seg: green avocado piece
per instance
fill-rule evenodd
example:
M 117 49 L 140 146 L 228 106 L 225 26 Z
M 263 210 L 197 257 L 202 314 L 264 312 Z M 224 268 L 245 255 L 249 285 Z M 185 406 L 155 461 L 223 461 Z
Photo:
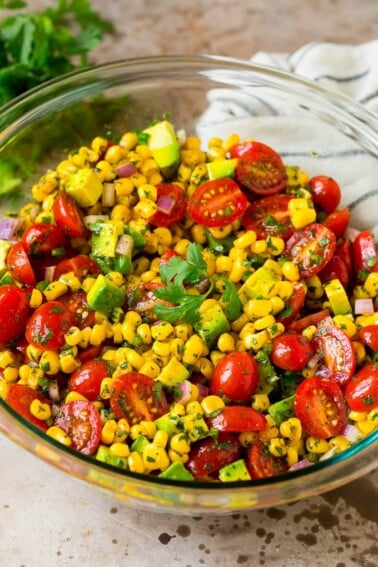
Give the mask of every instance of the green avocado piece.
M 177 358 L 173 356 L 167 364 L 163 368 L 159 374 L 156 379 L 163 383 L 165 386 L 170 387 L 176 386 L 185 380 L 188 379 L 190 374 L 188 370 Z
M 352 308 L 349 301 L 348 296 L 342 284 L 339 279 L 336 278 L 329 281 L 324 284 L 324 289 L 332 309 L 334 315 L 344 315 L 352 313 Z
M 198 334 L 207 345 L 211 346 L 222 333 L 228 332 L 230 328 L 230 324 L 224 312 L 219 304 L 214 304 L 200 315 L 200 321 L 195 324 L 195 329 Z
M 96 204 L 102 194 L 103 188 L 102 183 L 93 170 L 87 168 L 83 168 L 77 170 L 68 176 L 65 185 L 65 189 L 70 196 L 76 201 L 79 206 L 84 207 L 90 207 Z
M 154 422 L 157 429 L 167 432 L 168 436 L 170 437 L 179 432 L 183 430 L 183 426 L 178 415 L 171 413 L 167 413 L 158 418 Z
M 160 478 L 164 478 L 173 480 L 194 481 L 194 478 L 181 462 L 172 462 L 163 472 L 158 475 Z
M 208 175 L 210 180 L 222 178 L 234 178 L 235 170 L 238 160 L 237 158 L 233 159 L 223 159 L 215 160 L 206 164 Z
M 180 149 L 176 133 L 171 123 L 165 120 L 163 120 L 144 130 L 144 133 L 148 134 L 148 141 L 147 143 L 153 157 L 162 170 L 171 169 L 178 166 L 180 155 Z
M 94 256 L 115 258 L 116 252 L 116 248 L 119 237 L 123 234 L 123 223 L 120 221 L 105 220 L 103 221 L 98 221 L 91 226 L 90 228 L 92 232 L 91 241 L 91 254 Z
M 283 399 L 275 403 L 271 404 L 268 410 L 269 415 L 273 418 L 277 425 L 280 425 L 281 423 L 294 416 L 294 395 Z
M 242 481 L 251 480 L 251 477 L 244 460 L 240 459 L 225 466 L 219 470 L 219 480 L 222 482 L 227 482 Z
M 125 301 L 125 295 L 122 290 L 111 282 L 104 276 L 100 274 L 88 292 L 87 297 L 88 304 L 91 309 L 99 311 L 109 316 L 114 308 L 121 307 Z
M 131 446 L 131 451 L 133 451 L 142 452 L 145 446 L 150 443 L 149 439 L 145 436 L 141 435 L 135 439 Z
M 12 245 L 9 241 L 3 240 L 1 238 L 0 243 L 0 275 L 2 275 L 6 272 L 7 268 L 6 260 L 7 258 L 8 253 Z
M 126 469 L 127 467 L 127 459 L 124 457 L 118 456 L 112 453 L 109 448 L 103 445 L 100 445 L 97 451 L 95 456 L 96 460 L 106 463 L 119 468 Z

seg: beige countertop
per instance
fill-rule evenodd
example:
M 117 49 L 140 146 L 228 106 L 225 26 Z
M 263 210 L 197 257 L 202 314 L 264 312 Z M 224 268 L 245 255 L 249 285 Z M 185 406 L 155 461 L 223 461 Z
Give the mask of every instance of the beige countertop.
M 0 435 L 0 567 L 84 567 L 88 566 L 169 567 L 231 567 L 235 566 L 296 567 L 375 567 L 377 559 L 377 509 L 378 471 L 332 492 L 290 505 L 225 516 L 186 517 L 137 511 L 96 492 L 30 455 Z M 94 0 L 91 5 L 114 22 L 116 34 L 105 38 L 91 58 L 92 64 L 124 58 L 166 54 L 197 54 L 204 53 L 248 58 L 257 51 L 292 51 L 311 41 L 320 40 L 356 44 L 378 38 L 378 0 L 319 0 L 315 2 L 292 0 L 247 0 L 232 2 L 221 0 L 139 0 L 135 2 Z M 28 2 L 31 9 L 52 4 L 46 0 Z

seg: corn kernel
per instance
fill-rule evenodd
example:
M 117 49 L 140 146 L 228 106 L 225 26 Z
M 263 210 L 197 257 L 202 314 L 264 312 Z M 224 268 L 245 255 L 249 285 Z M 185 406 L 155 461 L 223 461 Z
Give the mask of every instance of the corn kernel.
M 282 436 L 292 440 L 297 440 L 301 439 L 302 431 L 302 426 L 300 421 L 298 418 L 292 417 L 285 421 L 280 424 L 279 431 Z
M 10 389 L 11 384 L 6 382 L 5 380 L 0 380 L 0 398 L 4 400 L 6 400 L 7 396 Z
M 143 449 L 142 457 L 144 466 L 147 471 L 158 470 L 165 470 L 169 466 L 170 462 L 167 453 L 163 447 L 154 442 L 146 445 Z
M 184 434 L 183 433 L 180 433 L 173 435 L 170 441 L 170 448 L 175 451 L 179 453 L 189 453 L 190 449 L 190 445 L 187 440 Z
M 59 357 L 58 353 L 54 351 L 49 350 L 43 352 L 39 360 L 39 366 L 46 374 L 50 375 L 54 375 L 58 373 L 60 368 L 59 361 Z
M 36 398 L 32 401 L 30 405 L 29 410 L 32 415 L 38 419 L 45 421 L 51 418 L 52 413 L 51 412 L 50 404 L 41 402 L 40 400 Z
M 323 439 L 319 439 L 312 436 L 308 436 L 306 440 L 306 448 L 309 452 L 317 454 L 322 454 L 326 453 L 329 449 L 329 444 L 327 440 Z
M 294 281 L 298 281 L 300 278 L 299 270 L 297 266 L 297 265 L 292 262 L 288 261 L 287 261 L 282 264 L 281 269 L 282 267 L 282 274 L 285 278 L 291 282 Z
M 268 245 L 266 241 L 264 240 L 257 240 L 251 245 L 251 249 L 252 253 L 257 255 L 265 253 L 267 251 Z
M 271 438 L 269 442 L 269 452 L 275 457 L 281 457 L 286 455 L 286 447 L 284 439 L 276 437 L 277 438 Z
M 68 286 L 58 281 L 53 281 L 44 289 L 43 293 L 47 300 L 50 301 L 57 299 L 59 297 L 64 294 L 68 292 Z
M 71 446 L 72 442 L 68 434 L 61 428 L 57 426 L 52 426 L 47 429 L 46 434 L 56 441 L 66 446 Z
M 374 431 L 376 425 L 372 422 L 367 420 L 367 419 L 365 420 L 356 422 L 356 426 L 359 431 L 364 435 L 367 435 Z
M 269 408 L 270 404 L 269 398 L 267 394 L 263 393 L 257 393 L 252 396 L 252 404 L 251 404 L 254 409 L 261 412 L 265 411 Z
M 3 377 L 5 382 L 9 384 L 12 383 L 16 382 L 19 376 L 18 367 L 10 365 L 3 369 Z
M 348 448 L 351 444 L 351 442 L 344 436 L 341 435 L 334 437 L 329 440 L 329 447 L 331 448 L 335 448 L 339 451 L 342 451 Z
M 132 472 L 136 473 L 143 474 L 146 470 L 142 456 L 136 451 L 132 451 L 127 458 L 128 466 L 129 470 Z
M 225 403 L 219 396 L 213 395 L 208 395 L 201 400 L 200 405 L 204 414 L 208 417 L 217 412 L 221 410 L 225 407 Z
M 36 288 L 35 287 L 32 291 L 30 299 L 29 304 L 32 309 L 34 309 L 40 306 L 43 300 L 43 297 L 41 291 Z
M 266 315 L 254 321 L 254 326 L 256 331 L 261 331 L 270 327 L 276 323 L 275 318 L 271 315 Z
M 114 441 L 117 428 L 117 424 L 115 420 L 112 419 L 105 422 L 102 428 L 101 433 L 101 440 L 103 444 L 110 445 Z
M 351 411 L 350 411 L 348 416 L 350 420 L 357 422 L 364 421 L 367 417 L 367 412 L 358 412 L 353 410 Z
M 114 442 L 109 446 L 109 451 L 114 455 L 121 457 L 128 457 L 130 454 L 130 450 L 127 444 L 119 442 Z
M 315 209 L 311 208 L 306 208 L 308 209 L 297 210 L 291 213 L 291 222 L 295 229 L 300 229 L 312 223 L 316 221 L 316 213 Z
M 298 456 L 298 452 L 292 447 L 287 447 L 286 450 L 286 461 L 289 467 L 290 467 L 297 463 L 299 458 Z
M 258 439 L 258 434 L 255 432 L 242 432 L 238 437 L 240 443 L 244 448 L 248 448 L 252 446 Z
M 166 431 L 162 430 L 158 430 L 155 434 L 153 439 L 153 443 L 157 446 L 162 447 L 160 448 L 165 448 L 168 442 L 168 434 Z

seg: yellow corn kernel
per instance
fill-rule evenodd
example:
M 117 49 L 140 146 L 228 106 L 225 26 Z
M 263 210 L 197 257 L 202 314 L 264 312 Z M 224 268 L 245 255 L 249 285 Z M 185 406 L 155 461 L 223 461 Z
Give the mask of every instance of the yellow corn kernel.
M 89 339 L 89 343 L 92 345 L 97 346 L 101 344 L 105 340 L 106 336 L 106 329 L 104 325 L 99 324 L 95 324 L 91 330 Z
M 205 244 L 207 241 L 207 235 L 206 230 L 204 226 L 198 224 L 194 224 L 191 228 L 191 234 L 194 242 L 198 243 L 199 244 Z
M 11 384 L 7 382 L 4 380 L 0 380 L 0 398 L 4 400 L 6 400 L 7 396 L 10 389 Z
M 319 439 L 315 437 L 311 436 L 309 436 L 306 440 L 306 448 L 309 452 L 317 454 L 322 454 L 326 453 L 329 449 L 330 447 L 328 441 L 324 439 Z
M 373 408 L 372 411 L 371 409 L 367 415 L 367 421 L 368 421 L 374 424 L 374 428 L 378 426 L 378 408 Z
M 356 360 L 356 362 L 358 365 L 362 363 L 365 359 L 366 355 L 366 351 L 364 345 L 358 341 L 352 341 L 352 346 L 355 354 Z
M 205 357 L 200 357 L 196 362 L 194 366 L 194 368 L 209 380 L 212 376 L 214 369 L 214 362 Z M 219 351 L 215 351 L 218 352 L 222 357 L 225 353 L 220 353 Z
M 158 165 L 154 158 L 150 157 L 146 157 L 143 161 L 140 169 L 142 174 L 147 178 L 149 184 L 154 186 L 161 181 L 161 178 Z M 158 180 L 156 183 L 152 183 L 153 177 L 153 176 L 157 175 L 158 176 Z
M 41 402 L 40 400 L 36 398 L 30 403 L 29 410 L 32 415 L 38 419 L 45 421 L 51 418 L 52 413 L 51 412 L 50 404 Z
M 181 403 L 176 402 L 172 404 L 170 410 L 172 414 L 179 416 L 184 416 L 186 412 L 185 411 L 185 406 Z
M 49 350 L 43 352 L 39 360 L 39 366 L 46 374 L 50 375 L 54 375 L 58 373 L 60 368 L 59 360 L 59 356 L 57 352 Z
M 275 457 L 281 457 L 286 455 L 286 447 L 284 439 L 277 437 L 270 439 L 268 449 L 269 447 L 269 452 Z
M 351 444 L 351 443 L 345 436 L 341 435 L 334 437 L 329 440 L 329 447 L 337 449 L 337 453 L 338 452 L 342 451 L 348 448 Z
M 279 283 L 278 296 L 285 301 L 291 297 L 294 291 L 294 289 L 293 284 L 289 281 L 282 281 Z
M 307 209 L 297 210 L 291 213 L 291 222 L 296 229 L 300 229 L 316 221 L 316 213 L 315 209 L 311 208 L 305 208 Z
M 74 358 L 75 357 L 72 354 L 66 355 L 60 357 L 60 368 L 62 372 L 69 374 L 73 373 L 76 370 L 80 367 L 80 362 Z
M 285 327 L 282 323 L 278 322 L 266 328 L 266 330 L 268 334 L 270 339 L 272 339 L 284 333 L 285 331 Z
M 188 149 L 186 150 L 181 150 L 180 154 L 181 160 L 180 162 L 193 168 L 198 165 L 206 161 L 206 154 L 199 149 Z
M 177 177 L 180 182 L 186 184 L 190 182 L 190 179 L 192 174 L 193 168 L 190 166 L 184 163 L 180 163 L 180 164 L 177 171 Z
M 251 319 L 258 319 L 267 315 L 271 314 L 272 310 L 272 302 L 268 299 L 249 299 L 243 307 L 244 313 Z
M 305 455 L 306 450 L 305 449 L 305 444 L 303 439 L 294 440 L 290 439 L 289 439 L 287 443 L 287 446 L 292 448 L 296 450 L 299 455 Z
M 284 252 L 285 248 L 285 241 L 281 238 L 273 236 L 272 236 L 267 239 L 268 248 L 268 252 L 273 256 L 279 256 Z
M 174 435 L 173 435 L 170 441 L 170 448 L 174 451 L 178 452 L 179 453 L 189 453 L 190 449 L 190 445 L 185 436 L 183 433 L 178 433 Z
M 375 312 L 375 313 L 367 315 L 363 315 L 359 316 L 355 319 L 355 322 L 358 327 L 363 327 L 373 325 L 377 325 L 378 323 L 378 312 Z
M 322 283 L 320 279 L 317 275 L 316 275 L 308 277 L 305 281 L 307 288 L 307 297 L 311 299 L 319 299 L 324 295 L 324 291 Z
M 0 352 L 0 368 L 4 368 L 8 366 L 16 363 L 16 358 L 14 353 L 10 350 L 4 350 Z
M 244 264 L 244 260 L 240 259 L 235 259 L 232 264 L 232 268 L 228 276 L 229 281 L 233 283 L 237 283 L 241 281 L 243 277 L 247 270 L 247 266 Z
M 231 234 L 232 230 L 232 226 L 231 224 L 227 224 L 227 225 L 220 227 L 213 227 L 208 229 L 212 235 L 215 239 L 222 239 Z M 237 253 L 243 252 L 242 250 L 238 250 L 234 248 L 233 247 L 234 252 L 237 251 Z M 232 253 L 231 256 L 233 260 L 234 258 L 232 257 Z
M 166 451 L 162 446 L 158 445 L 154 442 L 144 445 L 142 456 L 144 466 L 147 471 L 158 470 L 164 470 L 168 467 L 170 463 L 168 455 Z
M 257 254 L 257 255 L 265 253 L 267 251 L 268 245 L 266 241 L 264 240 L 256 240 L 251 246 L 251 250 L 253 254 Z
M 16 382 L 19 376 L 19 374 L 18 367 L 9 365 L 3 370 L 3 378 L 5 382 L 9 384 L 12 383 Z
M 244 312 L 240 317 L 234 320 L 231 324 L 231 329 L 235 332 L 239 332 L 239 333 L 243 330 L 245 326 L 250 324 L 249 321 L 248 317 Z M 252 327 L 254 326 L 251 323 Z
M 69 391 L 65 398 L 65 402 L 78 401 L 76 400 L 87 401 L 87 398 L 83 395 L 76 391 L 72 390 L 73 391 Z
M 359 431 L 364 435 L 367 435 L 374 431 L 376 425 L 372 422 L 367 420 L 367 419 L 365 420 L 356 422 L 356 426 Z
M 119 143 L 120 146 L 128 150 L 133 150 L 137 145 L 139 140 L 137 134 L 134 132 L 127 132 L 123 134 Z
M 170 351 L 171 355 L 175 357 L 179 360 L 183 359 L 182 358 L 182 354 L 184 349 L 184 344 L 185 344 L 183 340 L 179 338 L 175 338 L 171 340 L 170 341 Z
M 151 335 L 154 340 L 156 340 L 163 341 L 172 337 L 174 333 L 174 329 L 172 325 L 168 322 L 161 322 L 156 324 L 151 327 Z
M 129 470 L 132 472 L 136 473 L 143 474 L 146 470 L 143 459 L 141 454 L 136 451 L 132 451 L 127 458 L 128 466 Z
M 242 432 L 238 437 L 240 443 L 244 448 L 248 448 L 252 446 L 258 439 L 258 434 L 255 432 Z
M 68 286 L 58 281 L 54 281 L 49 284 L 48 285 L 43 291 L 44 296 L 45 296 L 48 301 L 51 301 L 56 299 L 67 292 L 68 290 Z
M 280 434 L 284 437 L 293 440 L 297 441 L 297 440 L 301 439 L 302 433 L 302 426 L 300 420 L 297 418 L 293 417 L 282 422 L 279 427 Z
M 67 433 L 61 428 L 57 426 L 52 426 L 47 429 L 46 434 L 56 441 L 66 446 L 70 446 L 72 443 L 71 439 Z
M 241 337 L 243 346 L 247 349 L 251 349 L 256 352 L 262 348 L 269 340 L 269 336 L 266 330 L 260 332 L 246 333 Z
M 168 451 L 168 456 L 171 462 L 178 462 L 185 463 L 189 460 L 189 456 L 188 453 L 181 453 L 174 450 L 170 448 Z
M 117 422 L 113 419 L 106 421 L 103 426 L 101 432 L 101 442 L 107 445 L 109 445 L 113 443 L 115 438 L 117 427 Z
M 184 347 L 184 350 L 182 358 L 183 363 L 189 365 L 193 364 L 200 358 L 204 351 L 204 344 L 202 340 L 198 335 L 194 334 L 189 338 Z
M 289 467 L 290 467 L 297 463 L 299 459 L 298 452 L 292 447 L 286 447 L 286 461 Z
M 151 201 L 156 202 L 157 198 L 157 190 L 155 186 L 147 183 L 146 184 L 142 184 L 137 188 L 137 192 L 140 202 L 144 199 L 150 200 Z
M 256 331 L 261 331 L 276 324 L 275 318 L 271 315 L 267 315 L 255 320 L 254 323 L 253 322 Z
M 154 360 L 150 359 L 151 360 L 144 361 L 143 363 L 138 369 L 139 372 L 148 376 L 153 379 L 157 377 L 160 373 L 161 369 L 160 367 Z
M 153 438 L 153 443 L 157 446 L 164 448 L 167 446 L 168 440 L 168 434 L 167 432 L 162 430 L 157 430 Z
M 174 248 L 175 252 L 184 257 L 185 255 L 186 257 L 186 252 L 190 243 L 190 240 L 186 239 L 181 239 L 175 244 Z
M 81 289 L 81 283 L 79 279 L 75 275 L 72 271 L 67 273 L 60 276 L 58 282 L 65 285 L 72 291 L 77 291 Z
M 355 286 L 353 290 L 353 295 L 355 299 L 363 299 L 370 298 L 370 296 L 368 292 L 366 291 L 362 285 L 357 285 L 359 286 Z
M 216 273 L 220 274 L 222 273 L 226 273 L 231 271 L 233 266 L 233 262 L 232 259 L 227 256 L 221 255 L 216 257 L 215 265 L 216 267 Z
M 112 378 L 105 377 L 101 382 L 100 391 L 99 397 L 102 399 L 109 399 L 111 395 L 111 393 L 113 382 Z
M 281 269 L 282 267 L 282 274 L 285 278 L 291 282 L 296 281 L 300 279 L 299 269 L 298 269 L 297 265 L 292 262 L 288 261 L 287 261 L 282 264 Z
M 235 349 L 235 340 L 232 334 L 228 333 L 222 333 L 218 338 L 217 343 L 217 347 L 221 352 L 225 352 L 225 353 L 234 351 Z
M 272 438 L 277 438 L 279 431 L 277 427 L 273 426 L 272 427 L 268 427 L 266 430 L 258 432 L 258 438 L 263 442 L 269 442 Z
M 223 399 L 218 396 L 214 395 L 208 395 L 203 398 L 200 403 L 202 409 L 204 414 L 208 417 L 217 412 L 223 409 L 225 406 Z
M 115 439 L 120 442 L 124 442 L 125 440 L 128 436 L 130 431 L 130 427 L 128 422 L 126 419 L 122 418 L 118 420 L 115 434 Z
M 97 136 L 92 140 L 91 144 L 91 148 L 96 152 L 99 154 L 103 154 L 106 150 L 108 146 L 108 140 L 99 136 Z
M 153 201 L 150 199 L 144 198 L 146 199 L 142 199 L 135 205 L 134 209 L 135 213 L 145 219 L 148 219 L 154 215 L 157 211 L 157 204 Z
M 363 285 L 364 289 L 369 295 L 372 298 L 376 297 L 378 293 L 378 273 L 376 272 L 373 272 L 369 273 Z
M 197 401 L 192 401 L 188 403 L 185 408 L 187 414 L 195 414 L 193 413 L 203 414 L 204 412 L 202 408 L 202 405 Z
M 367 420 L 367 412 L 358 412 L 353 410 L 349 412 L 348 416 L 350 420 L 357 422 L 364 421 L 366 418 Z
M 130 450 L 127 444 L 119 442 L 114 442 L 109 446 L 109 451 L 114 455 L 127 458 L 130 454 Z
M 143 431 L 143 435 L 152 440 L 155 436 L 157 432 L 156 424 L 152 421 L 142 420 L 139 424 Z
M 43 296 L 40 290 L 36 288 L 35 287 L 32 291 L 31 296 L 29 302 L 30 308 L 34 309 L 40 306 L 43 300 Z
M 234 247 L 243 249 L 248 247 L 252 245 L 256 242 L 256 234 L 254 231 L 250 230 L 248 231 L 247 231 L 236 239 L 234 240 L 233 245 Z
M 270 401 L 268 395 L 264 393 L 257 393 L 252 396 L 252 402 L 251 404 L 254 409 L 261 412 L 265 411 L 269 408 L 270 404 Z
M 165 359 L 166 358 L 168 359 L 171 353 L 170 348 L 170 344 L 167 342 L 158 341 L 154 341 L 152 345 L 152 350 L 154 354 L 158 357 Z
M 333 320 L 336 326 L 344 331 L 346 335 L 350 338 L 351 338 L 355 335 L 357 331 L 357 327 L 354 323 L 352 315 L 337 315 L 333 317 Z
M 135 440 L 144 435 L 145 435 L 145 430 L 144 426 L 139 423 L 134 423 L 130 428 L 130 438 L 133 440 Z
M 302 335 L 309 340 L 312 340 L 315 334 L 318 330 L 316 326 L 315 325 L 311 325 L 302 330 Z
M 77 327 L 73 326 L 68 330 L 64 337 L 65 339 L 65 343 L 70 346 L 75 346 L 79 344 L 82 339 L 82 334 L 81 330 Z

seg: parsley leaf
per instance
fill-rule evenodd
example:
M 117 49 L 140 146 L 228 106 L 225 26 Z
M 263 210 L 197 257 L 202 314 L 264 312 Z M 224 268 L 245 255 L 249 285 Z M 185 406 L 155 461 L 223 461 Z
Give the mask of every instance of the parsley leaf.
M 233 321 L 239 317 L 242 312 L 242 305 L 238 294 L 235 285 L 231 282 L 224 276 L 219 276 L 218 274 L 217 279 L 221 280 L 224 286 L 224 289 L 220 299 L 221 303 L 226 305 L 224 310 L 229 320 Z
M 181 321 L 193 325 L 200 321 L 200 317 L 198 310 L 206 296 L 188 294 L 183 287 L 175 283 L 171 283 L 166 287 L 159 288 L 153 291 L 155 296 L 174 305 L 166 305 L 162 303 L 155 304 L 153 310 L 157 317 L 163 320 L 170 322 Z
M 167 262 L 161 265 L 159 271 L 163 283 L 173 282 L 179 285 L 183 285 L 185 283 L 195 283 L 207 274 L 207 266 L 202 256 L 202 249 L 200 245 L 192 242 L 188 247 L 186 257 L 185 259 L 179 256 L 174 256 Z

